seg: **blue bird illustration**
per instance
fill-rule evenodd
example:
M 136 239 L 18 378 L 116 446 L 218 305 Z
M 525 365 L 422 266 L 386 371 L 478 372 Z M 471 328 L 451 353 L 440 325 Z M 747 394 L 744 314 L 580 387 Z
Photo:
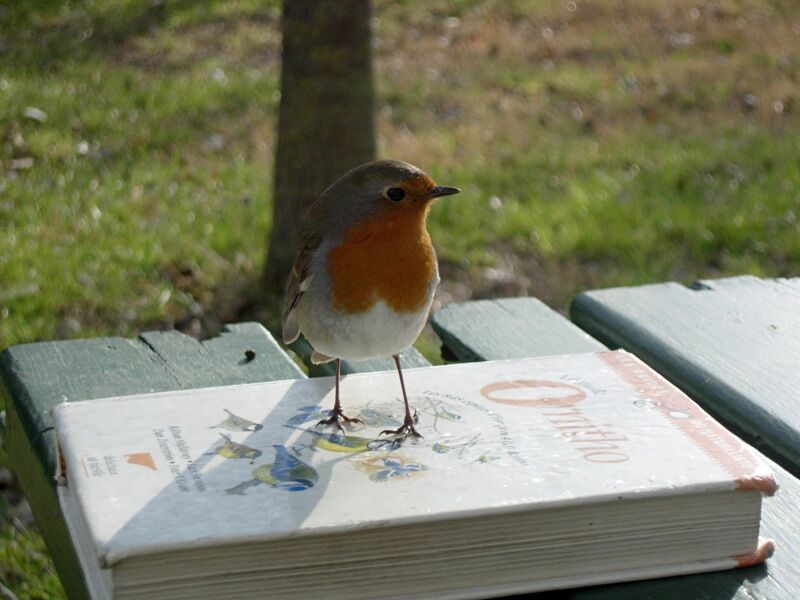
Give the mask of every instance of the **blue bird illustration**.
M 313 487 L 319 477 L 318 472 L 313 467 L 294 456 L 282 445 L 273 445 L 276 455 L 274 463 L 260 466 L 252 471 L 253 479 L 245 481 L 225 491 L 230 494 L 244 495 L 246 490 L 251 487 L 266 484 L 273 488 L 288 491 L 302 491 Z
M 283 445 L 273 445 L 276 452 L 276 458 L 269 472 L 269 476 L 275 481 L 271 483 L 274 487 L 291 491 L 297 491 L 313 487 L 314 483 L 318 480 L 318 472 L 312 467 L 291 454 Z
M 383 458 L 383 468 L 370 474 L 369 479 L 375 482 L 384 482 L 393 478 L 406 477 L 410 477 L 422 471 L 428 470 L 425 465 L 413 463 L 406 463 L 390 458 Z
M 378 483 L 382 483 L 388 480 L 409 477 L 413 477 L 429 469 L 426 466 L 398 456 L 393 458 L 387 457 L 375 457 L 362 460 L 356 464 L 356 467 L 368 473 L 370 480 Z
M 317 421 L 328 416 L 329 411 L 315 405 L 311 405 L 309 406 L 305 406 L 298 409 L 299 413 L 290 418 L 286 423 L 288 426 L 297 427 L 310 421 Z

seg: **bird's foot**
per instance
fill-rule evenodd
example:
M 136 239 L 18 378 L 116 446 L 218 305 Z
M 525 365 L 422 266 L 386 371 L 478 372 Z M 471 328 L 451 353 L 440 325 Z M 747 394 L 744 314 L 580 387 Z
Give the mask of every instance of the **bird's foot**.
M 340 408 L 335 408 L 330 411 L 330 416 L 329 418 L 318 421 L 314 428 L 324 425 L 330 425 L 335 424 L 339 431 L 344 434 L 346 433 L 344 428 L 343 423 L 355 423 L 360 424 L 364 423 L 360 419 L 346 416 Z
M 416 430 L 415 426 L 418 422 L 418 415 L 415 409 L 413 416 L 410 414 L 406 414 L 403 425 L 398 428 L 393 430 L 389 429 L 381 431 L 379 435 L 390 434 L 396 436 L 394 442 L 396 444 L 400 444 L 410 436 L 416 439 L 423 439 L 423 436 Z

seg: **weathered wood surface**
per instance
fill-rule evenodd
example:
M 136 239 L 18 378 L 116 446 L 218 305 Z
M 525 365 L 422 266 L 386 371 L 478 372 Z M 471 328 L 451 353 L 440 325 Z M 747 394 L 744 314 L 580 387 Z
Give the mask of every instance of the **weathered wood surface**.
M 700 282 L 691 288 L 675 283 L 591 291 L 579 295 L 572 304 L 571 315 L 574 322 L 608 345 L 625 348 L 640 357 L 680 387 L 733 430 L 795 475 L 800 475 L 800 298 L 800 279 L 761 279 L 747 276 Z
M 9 462 L 21 483 L 35 518 L 37 526 L 45 541 L 63 586 L 70 600 L 89 600 L 78 558 L 61 511 L 54 486 L 53 471 L 45 468 L 31 442 L 17 412 L 6 397 L 6 425 L 2 435 Z
M 57 403 L 121 395 L 297 378 L 305 376 L 261 325 L 252 322 L 227 326 L 219 337 L 202 342 L 175 332 L 147 332 L 135 339 L 107 338 L 28 344 L 8 348 L 0 354 L 0 389 L 4 390 L 7 416 L 4 438 L 10 463 L 20 479 L 69 597 L 74 600 L 88 597 L 81 573 L 55 493 L 53 476 L 55 467 L 55 439 L 49 412 Z M 256 354 L 250 361 L 245 353 L 249 350 Z
M 10 460 L 20 476 L 70 598 L 85 598 L 85 590 L 52 484 L 52 459 L 41 456 L 53 446 L 48 414 L 49 408 L 63 399 L 95 398 L 105 396 L 302 377 L 302 373 L 260 325 L 244 324 L 230 327 L 220 338 L 201 343 L 175 333 L 147 333 L 136 340 L 108 339 L 71 341 L 15 347 L 0 354 L 0 373 L 5 389 L 8 412 L 5 438 Z M 777 496 L 765 502 L 763 535 L 775 538 L 778 548 L 776 555 L 764 566 L 730 571 L 568 591 L 538 596 L 584 600 L 589 598 L 778 600 L 800 598 L 799 527 L 800 486 L 796 479 L 776 465 L 775 472 L 782 487 Z M 521 318 L 492 306 L 492 317 L 474 319 L 465 332 L 434 315 L 438 328 L 457 342 L 458 352 L 482 359 L 491 359 L 550 354 L 541 342 L 547 336 L 554 340 L 571 339 L 570 347 L 557 353 L 603 350 L 603 345 L 584 335 L 574 339 L 575 327 L 555 312 L 540 319 L 529 316 Z M 516 349 L 512 354 L 497 334 L 504 329 L 513 331 Z M 446 309 L 451 323 L 458 321 L 458 306 Z M 248 362 L 245 351 L 255 350 L 255 358 Z M 352 372 L 360 371 L 364 363 L 353 363 Z M 514 302 L 514 310 L 525 312 L 522 303 Z M 419 359 L 413 354 L 408 358 L 414 367 Z M 366 369 L 392 368 L 390 363 Z M 538 304 L 522 298 L 530 307 Z M 494 350 L 486 340 L 494 340 Z
M 53 428 L 49 411 L 60 402 L 153 392 L 302 377 L 303 373 L 282 350 L 262 325 L 253 323 L 244 323 L 226 327 L 219 337 L 203 342 L 176 332 L 145 332 L 135 339 L 103 338 L 37 343 L 14 346 L 0 353 L 0 377 L 9 398 L 44 465 L 53 469 L 54 446 L 49 436 L 44 435 Z M 248 360 L 246 354 L 248 350 L 255 352 L 254 359 Z
M 444 358 L 465 362 L 599 351 L 606 349 L 602 344 L 572 324 L 562 316 L 537 299 L 533 298 L 511 298 L 495 300 L 483 300 L 449 305 L 433 314 L 432 319 L 433 328 L 442 340 Z
M 776 540 L 777 552 L 766 564 L 747 568 L 696 575 L 665 578 L 622 584 L 599 586 L 532 596 L 576 600 L 619 600 L 792 600 L 800 598 L 800 544 L 800 481 L 778 465 L 773 464 L 774 473 L 781 488 L 776 496 L 765 500 L 762 518 L 762 535 Z M 509 350 L 502 347 L 500 340 L 493 346 L 487 344 L 486 339 L 496 339 L 498 329 L 506 329 L 513 325 L 515 340 L 537 339 L 539 326 L 536 318 L 520 319 L 515 316 L 512 324 L 503 324 L 498 312 L 496 318 L 482 318 L 472 321 L 467 328 L 459 322 L 461 315 L 485 314 L 484 310 L 472 311 L 469 304 L 447 307 L 449 313 L 447 322 L 433 315 L 442 339 L 458 339 L 458 353 L 468 356 L 480 356 L 484 361 L 509 357 Z M 547 319 L 547 337 L 558 338 L 558 328 L 562 329 L 564 338 L 574 334 L 573 325 L 559 315 L 557 319 Z M 595 342 L 572 351 L 579 352 L 603 350 L 602 346 Z M 448 323 L 453 323 L 454 332 L 449 332 Z

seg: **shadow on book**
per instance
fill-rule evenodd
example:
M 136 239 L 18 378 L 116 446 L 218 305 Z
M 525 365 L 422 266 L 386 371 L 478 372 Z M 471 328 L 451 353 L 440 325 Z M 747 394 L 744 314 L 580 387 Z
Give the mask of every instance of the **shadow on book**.
M 226 408 L 210 414 L 203 406 L 197 406 L 197 429 L 216 430 L 216 440 L 198 452 L 186 431 L 192 428 L 193 416 L 184 414 L 155 426 L 147 424 L 161 452 L 131 452 L 118 454 L 119 461 L 156 471 L 169 471 L 170 480 L 107 539 L 100 541 L 105 553 L 96 557 L 105 569 L 130 555 L 131 549 L 137 556 L 155 548 L 159 552 L 205 544 L 211 539 L 225 540 L 227 544 L 247 545 L 253 539 L 265 540 L 265 531 L 280 533 L 298 531 L 323 497 L 335 464 L 350 458 L 353 453 L 391 449 L 392 440 L 365 437 L 349 431 L 343 433 L 330 426 L 316 427 L 317 422 L 328 415 L 328 411 L 320 408 L 333 402 L 303 406 L 298 397 L 326 398 L 332 394 L 332 378 L 294 381 L 277 402 L 273 398 L 263 403 L 263 409 L 269 412 L 260 418 L 255 417 L 252 402 L 248 414 L 239 414 Z M 84 457 L 83 469 L 101 476 L 114 474 L 114 454 L 101 457 Z M 165 402 L 174 401 L 176 395 L 191 397 L 197 390 L 165 394 Z M 195 500 L 197 494 L 217 496 L 217 502 L 199 502 Z M 116 499 L 119 504 L 125 504 L 127 499 L 123 483 Z M 252 530 L 241 516 L 252 515 Z M 258 505 L 269 506 L 269 512 L 256 510 Z M 316 388 L 310 395 L 309 384 Z M 137 494 L 131 490 L 131 502 Z

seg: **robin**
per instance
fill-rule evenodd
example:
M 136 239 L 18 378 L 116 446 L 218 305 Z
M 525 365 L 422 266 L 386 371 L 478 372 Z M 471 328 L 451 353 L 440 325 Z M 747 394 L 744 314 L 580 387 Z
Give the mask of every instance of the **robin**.
M 437 260 L 426 225 L 428 213 L 433 199 L 461 192 L 458 188 L 439 186 L 419 168 L 401 161 L 381 160 L 367 163 L 350 170 L 323 192 L 306 213 L 302 241 L 287 284 L 282 317 L 284 343 L 292 343 L 302 332 L 314 349 L 311 359 L 315 365 L 336 360 L 335 403 L 329 417 L 318 422 L 317 426 L 334 424 L 343 431 L 343 423 L 361 422 L 345 415 L 340 404 L 339 387 L 341 359 L 359 361 L 392 355 L 398 371 L 405 407 L 404 423 L 396 430 L 384 430 L 380 434 L 393 434 L 399 442 L 410 436 L 422 438 L 415 428 L 416 416 L 411 414 L 398 354 L 415 341 L 425 324 L 439 280 Z

